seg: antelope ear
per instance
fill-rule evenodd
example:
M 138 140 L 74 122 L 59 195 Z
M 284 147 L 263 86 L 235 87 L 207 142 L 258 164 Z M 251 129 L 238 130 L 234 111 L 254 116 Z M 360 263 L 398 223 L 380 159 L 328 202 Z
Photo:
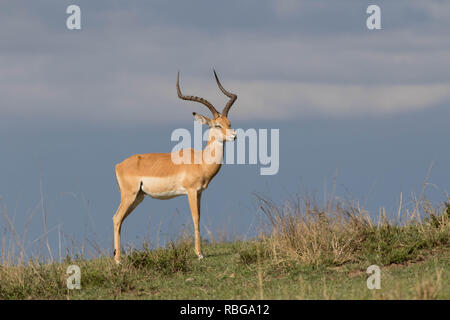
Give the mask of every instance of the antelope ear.
M 209 125 L 211 121 L 210 119 L 202 115 L 198 114 L 194 112 L 193 113 L 195 120 L 202 124 L 206 124 Z

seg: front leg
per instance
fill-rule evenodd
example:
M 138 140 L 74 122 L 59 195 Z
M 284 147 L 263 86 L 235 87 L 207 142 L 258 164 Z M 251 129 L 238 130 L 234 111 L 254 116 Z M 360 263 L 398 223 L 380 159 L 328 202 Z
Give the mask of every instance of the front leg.
M 188 196 L 189 204 L 192 215 L 194 225 L 195 237 L 195 251 L 199 259 L 202 259 L 203 257 L 201 250 L 201 243 L 199 223 L 200 223 L 200 205 L 201 193 L 194 189 L 194 190 L 190 189 L 192 190 L 188 190 Z

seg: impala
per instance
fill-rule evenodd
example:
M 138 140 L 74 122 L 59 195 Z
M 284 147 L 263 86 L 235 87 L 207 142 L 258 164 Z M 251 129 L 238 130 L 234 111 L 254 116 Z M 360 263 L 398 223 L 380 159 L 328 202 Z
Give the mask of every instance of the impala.
M 236 100 L 237 96 L 225 90 L 221 84 L 215 71 L 214 75 L 219 89 L 230 99 L 220 114 L 211 103 L 204 99 L 196 96 L 186 96 L 182 94 L 179 85 L 179 73 L 178 71 L 176 86 L 178 97 L 184 100 L 198 102 L 206 106 L 211 112 L 213 117 L 211 118 L 193 112 L 194 118 L 201 123 L 209 126 L 209 137 L 207 145 L 204 150 L 185 149 L 170 153 L 155 153 L 134 155 L 117 164 L 115 169 L 117 181 L 121 195 L 121 203 L 113 218 L 114 228 L 114 257 L 116 262 L 120 264 L 120 237 L 123 220 L 143 201 L 145 195 L 158 199 L 170 199 L 177 196 L 187 195 L 193 220 L 195 235 L 195 251 L 199 259 L 203 258 L 201 244 L 199 224 L 200 220 L 200 205 L 202 192 L 206 189 L 211 181 L 221 168 L 225 141 L 234 141 L 237 133 L 231 129 L 228 114 L 231 107 Z M 180 157 L 188 160 L 181 163 L 172 160 Z

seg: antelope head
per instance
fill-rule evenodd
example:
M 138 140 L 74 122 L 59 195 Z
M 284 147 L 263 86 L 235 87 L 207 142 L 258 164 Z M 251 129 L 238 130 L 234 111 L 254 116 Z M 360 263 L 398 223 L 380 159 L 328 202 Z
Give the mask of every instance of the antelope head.
M 219 80 L 214 69 L 214 74 L 217 84 L 219 88 L 229 99 L 229 100 L 220 114 L 215 107 L 208 101 L 202 98 L 195 96 L 186 96 L 182 94 L 180 89 L 179 82 L 179 72 L 178 72 L 176 85 L 178 96 L 179 98 L 184 100 L 198 102 L 206 106 L 211 112 L 213 117 L 211 118 L 193 112 L 194 118 L 200 123 L 208 125 L 210 129 L 210 136 L 212 136 L 216 139 L 221 142 L 226 141 L 232 141 L 236 139 L 236 134 L 235 130 L 231 129 L 231 125 L 228 119 L 228 113 L 231 107 L 236 100 L 237 99 L 237 95 L 231 93 L 224 89 Z

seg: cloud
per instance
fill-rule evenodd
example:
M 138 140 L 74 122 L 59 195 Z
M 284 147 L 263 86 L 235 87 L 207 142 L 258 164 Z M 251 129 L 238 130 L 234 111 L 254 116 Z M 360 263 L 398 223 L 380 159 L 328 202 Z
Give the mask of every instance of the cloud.
M 421 10 L 423 10 L 430 14 L 432 18 L 438 20 L 439 24 L 444 23 L 448 23 L 450 16 L 450 2 L 443 0 L 432 0 L 428 1 L 414 0 L 408 4 Z
M 302 5 L 302 1 L 298 0 L 271 0 L 271 3 L 274 10 L 275 14 L 281 17 L 287 17 L 295 15 L 300 10 Z
M 81 6 L 85 19 L 81 32 L 72 32 L 64 29 L 64 23 L 48 23 L 30 12 L 23 16 L 13 15 L 0 20 L 0 57 L 0 112 L 3 117 L 11 116 L 68 119 L 109 123 L 162 123 L 185 118 L 192 111 L 200 111 L 204 106 L 180 101 L 176 96 L 175 87 L 176 72 L 180 69 L 183 92 L 204 97 L 221 107 L 227 99 L 218 91 L 212 76 L 212 67 L 217 69 L 225 87 L 239 96 L 233 113 L 241 119 L 269 118 L 290 119 L 294 117 L 317 116 L 350 117 L 356 115 L 374 116 L 405 112 L 430 107 L 449 100 L 449 84 L 450 46 L 447 29 L 432 34 L 426 30 L 403 28 L 385 29 L 380 32 L 328 33 L 321 34 L 309 33 L 305 29 L 270 32 L 249 27 L 239 30 L 229 26 L 216 29 L 213 23 L 210 29 L 200 28 L 192 24 L 163 24 L 139 19 L 143 13 L 134 6 L 116 6 L 102 12 L 96 6 L 94 15 L 86 4 Z M 295 7 L 306 2 L 283 1 L 278 9 L 268 6 L 275 11 L 296 11 Z M 101 22 L 90 23 L 89 18 L 98 14 Z M 436 11 L 434 5 L 429 5 L 426 10 Z
M 286 119 L 296 117 L 315 115 L 320 115 L 332 117 L 349 117 L 365 115 L 381 116 L 431 107 L 443 102 L 450 102 L 450 83 L 445 84 L 407 85 L 347 85 L 280 82 L 259 82 L 250 84 L 241 83 L 236 85 L 243 92 L 240 97 L 240 106 L 235 108 L 243 108 L 242 115 L 249 118 L 254 117 L 262 117 L 267 119 L 276 118 Z
M 231 113 L 233 118 L 242 120 L 263 119 L 291 119 L 297 117 L 321 116 L 332 117 L 379 116 L 394 114 L 428 108 L 450 101 L 450 83 L 440 84 L 380 85 L 364 85 L 309 83 L 290 81 L 262 81 L 249 82 L 237 81 L 226 81 L 226 88 L 238 94 L 238 99 Z M 2 109 L 13 114 L 25 112 L 31 117 L 46 115 L 53 117 L 62 117 L 97 122 L 148 123 L 170 122 L 190 118 L 190 113 L 194 111 L 209 115 L 207 109 L 200 104 L 178 100 L 176 94 L 174 81 L 162 81 L 158 78 L 135 79 L 120 79 L 113 84 L 98 86 L 89 91 L 85 91 L 80 99 L 73 92 L 63 89 L 54 91 L 38 84 L 11 88 L 2 88 L 7 92 L 1 93 L 10 101 L 16 100 L 17 105 L 23 107 L 15 109 L 15 104 L 7 104 L 14 109 Z M 183 79 L 182 88 L 184 93 L 202 96 L 214 103 L 218 109 L 223 107 L 227 100 L 212 82 L 188 77 Z M 39 101 L 39 107 L 34 107 L 36 101 Z M 120 86 L 128 89 L 119 91 Z M 27 91 L 26 95 L 20 94 Z M 96 100 L 97 104 L 91 102 Z

